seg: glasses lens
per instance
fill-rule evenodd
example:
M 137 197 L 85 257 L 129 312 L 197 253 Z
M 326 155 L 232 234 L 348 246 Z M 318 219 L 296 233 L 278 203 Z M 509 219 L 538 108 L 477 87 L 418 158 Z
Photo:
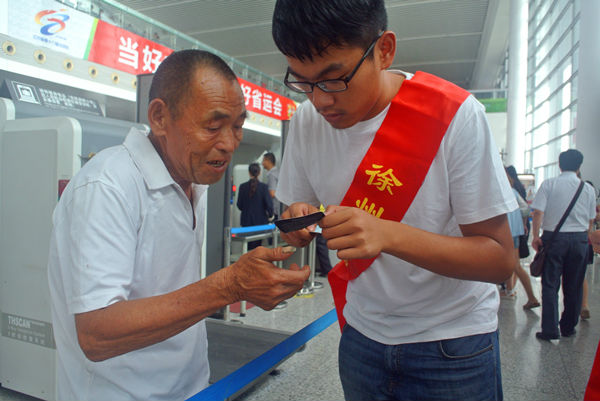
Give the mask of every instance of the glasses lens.
M 340 79 L 337 79 L 333 80 L 326 80 L 318 82 L 316 84 L 320 89 L 326 92 L 338 92 L 343 91 L 347 89 L 347 85 L 345 81 Z
M 292 82 L 288 81 L 284 83 L 286 84 L 286 86 L 292 90 L 301 93 L 307 93 L 312 92 L 312 86 L 310 83 L 304 82 Z

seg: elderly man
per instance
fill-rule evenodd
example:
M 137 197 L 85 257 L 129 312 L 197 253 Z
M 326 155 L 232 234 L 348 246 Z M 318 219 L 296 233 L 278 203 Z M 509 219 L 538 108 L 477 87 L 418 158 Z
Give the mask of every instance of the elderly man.
M 553 238 L 553 233 L 582 182 L 577 175 L 583 160 L 583 155 L 575 149 L 570 149 L 559 154 L 559 166 L 562 172 L 558 177 L 547 179 L 541 185 L 531 205 L 533 211 L 532 246 L 537 251 L 541 246 L 548 247 L 542 277 L 542 312 L 541 331 L 536 333 L 536 338 L 547 341 L 574 335 L 581 310 L 583 283 L 585 277 L 588 243 L 588 232 L 592 226 L 595 215 L 595 194 L 592 186 L 584 185 L 572 209 Z M 564 297 L 564 309 L 559 322 L 558 315 L 558 293 L 562 282 Z M 538 235 L 541 227 L 544 235 Z
M 221 178 L 242 138 L 242 127 L 246 114 L 243 95 L 233 72 L 221 59 L 211 53 L 195 50 L 172 53 L 159 67 L 152 82 L 148 115 L 152 133 L 130 132 L 123 144 L 100 152 L 71 180 L 55 211 L 48 269 L 57 352 L 57 400 L 162 400 L 185 399 L 207 386 L 209 376 L 206 331 L 203 319 L 225 305 L 241 300 L 247 300 L 268 310 L 300 290 L 310 271 L 294 265 L 290 270 L 279 269 L 270 262 L 286 259 L 290 254 L 280 249 L 259 248 L 241 257 L 239 261 L 201 280 L 199 274 L 204 218 L 203 200 L 208 186 Z

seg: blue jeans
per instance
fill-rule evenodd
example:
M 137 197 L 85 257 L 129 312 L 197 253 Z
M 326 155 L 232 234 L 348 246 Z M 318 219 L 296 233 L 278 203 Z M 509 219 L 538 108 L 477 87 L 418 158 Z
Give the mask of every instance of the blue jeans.
M 547 335 L 558 336 L 560 327 L 560 333 L 567 335 L 573 332 L 578 321 L 581 310 L 583 284 L 587 263 L 588 237 L 586 232 L 559 232 L 552 243 L 548 245 L 542 276 L 542 332 Z M 561 287 L 561 277 L 564 300 L 564 309 L 559 322 L 558 315 L 558 292 Z M 552 233 L 545 231 L 541 238 L 543 243 L 548 243 Z
M 339 347 L 339 366 L 340 376 L 346 400 L 503 400 L 502 388 L 498 332 L 469 336 L 460 338 L 429 342 L 394 345 L 381 344 L 366 337 L 350 326 L 345 325 Z

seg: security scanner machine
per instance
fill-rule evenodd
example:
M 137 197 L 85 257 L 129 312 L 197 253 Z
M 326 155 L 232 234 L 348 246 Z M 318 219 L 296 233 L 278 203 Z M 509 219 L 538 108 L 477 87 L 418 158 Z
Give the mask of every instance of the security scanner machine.
M 55 373 L 55 353 L 47 278 L 47 260 L 52 223 L 52 214 L 62 191 L 70 179 L 92 155 L 105 148 L 122 143 L 130 128 L 147 129 L 144 125 L 133 122 L 134 112 L 130 121 L 107 118 L 100 102 L 77 89 L 0 71 L 0 318 L 0 384 L 4 387 L 46 400 L 54 399 Z

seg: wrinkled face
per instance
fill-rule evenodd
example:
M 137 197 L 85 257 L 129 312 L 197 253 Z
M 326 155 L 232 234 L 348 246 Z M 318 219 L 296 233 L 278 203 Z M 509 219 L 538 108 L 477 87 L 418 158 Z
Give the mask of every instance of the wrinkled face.
M 235 150 L 242 139 L 242 128 L 246 115 L 244 98 L 237 80 L 231 81 L 210 68 L 196 71 L 189 97 L 181 102 L 179 115 L 174 119 L 169 112 L 165 128 L 164 137 L 163 158 L 171 175 L 182 187 L 189 183 L 210 184 L 217 182 L 224 174 Z
M 305 94 L 322 116 L 335 128 L 341 129 L 350 127 L 359 122 L 373 117 L 377 114 L 375 108 L 376 103 L 380 94 L 379 88 L 380 82 L 380 68 L 376 64 L 373 57 L 368 57 L 360 66 L 348 84 L 348 88 L 344 92 L 326 93 L 317 87 L 313 87 L 313 92 Z M 325 53 L 320 56 L 314 56 L 312 61 L 307 59 L 301 61 L 295 58 L 287 57 L 290 74 L 297 81 L 317 82 L 322 80 L 346 78 L 358 64 L 366 49 L 355 47 L 342 47 L 340 48 L 331 48 Z

